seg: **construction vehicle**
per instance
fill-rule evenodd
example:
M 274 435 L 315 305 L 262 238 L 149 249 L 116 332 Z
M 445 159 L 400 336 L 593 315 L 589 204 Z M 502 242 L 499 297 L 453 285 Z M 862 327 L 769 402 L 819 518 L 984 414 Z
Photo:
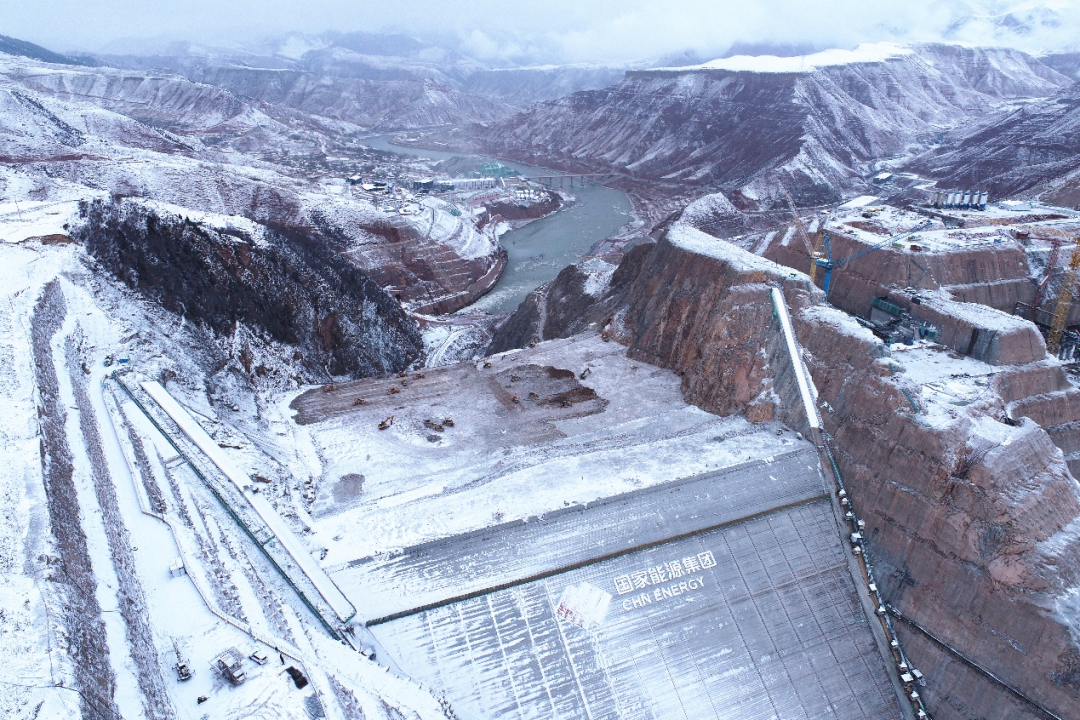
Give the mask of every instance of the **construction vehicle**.
M 426 377 L 425 373 L 419 372 L 414 375 L 414 379 L 422 379 Z
M 516 403 L 521 403 L 517 395 L 515 394 L 516 395 L 512 395 L 511 399 L 513 403 L 518 404 Z
M 407 371 L 401 371 L 396 374 L 397 379 L 398 378 L 402 378 L 407 377 L 408 374 Z
M 246 674 L 242 668 L 243 655 L 235 648 L 229 648 L 216 657 L 210 664 L 221 674 L 221 676 L 235 686 L 237 686 L 245 682 L 247 678 Z
M 455 423 L 453 419 L 449 417 L 446 418 L 445 417 L 442 424 L 447 427 L 454 427 Z
M 392 425 L 394 420 L 394 416 L 390 416 L 379 423 L 378 428 L 379 430 L 383 430 L 387 429 Z
M 178 680 L 181 682 L 189 680 L 195 673 L 184 659 L 175 640 L 174 639 L 173 645 L 177 660 L 176 665 L 176 669 Z
M 445 429 L 444 425 L 436 422 L 430 419 L 425 419 L 423 423 L 425 427 L 438 432 L 443 432 Z
M 888 245 L 898 243 L 910 236 L 931 226 L 933 221 L 927 221 L 911 229 L 888 238 L 868 247 L 862 249 L 839 260 L 833 260 L 830 237 L 828 231 L 823 234 L 825 258 L 814 258 L 814 264 L 825 269 L 825 273 L 822 287 L 828 300 L 831 287 L 832 272 L 852 261 L 863 257 Z
M 1056 357 L 1060 349 L 1062 337 L 1064 333 L 1080 269 L 1080 235 L 1078 235 L 1069 264 L 1066 270 L 1059 292 L 1047 341 L 1047 348 L 1051 355 Z
M 809 236 L 804 224 L 798 214 L 793 200 L 786 187 L 782 187 L 789 209 L 792 214 L 798 236 L 800 237 L 811 260 L 810 275 L 812 281 L 816 280 L 816 265 L 815 260 L 818 252 L 818 248 L 810 242 Z M 819 235 L 818 243 L 822 242 Z
M 387 393 L 389 395 L 397 394 L 400 393 L 400 389 L 396 387 L 390 387 Z
M 322 392 L 331 392 L 336 391 L 337 387 L 332 383 L 323 386 L 322 390 L 324 391 Z
M 356 398 L 353 402 L 354 407 L 355 406 L 359 406 L 366 405 L 367 401 L 362 398 Z

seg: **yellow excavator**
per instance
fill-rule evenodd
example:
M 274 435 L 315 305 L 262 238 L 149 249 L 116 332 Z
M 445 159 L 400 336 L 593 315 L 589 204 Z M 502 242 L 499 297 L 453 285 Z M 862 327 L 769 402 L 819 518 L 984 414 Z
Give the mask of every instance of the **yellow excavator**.
M 1070 309 L 1080 270 L 1080 236 L 1076 236 L 1076 243 L 1069 263 L 1064 275 L 1055 307 L 1047 344 L 1047 348 L 1051 355 L 1057 356 L 1068 319 Z

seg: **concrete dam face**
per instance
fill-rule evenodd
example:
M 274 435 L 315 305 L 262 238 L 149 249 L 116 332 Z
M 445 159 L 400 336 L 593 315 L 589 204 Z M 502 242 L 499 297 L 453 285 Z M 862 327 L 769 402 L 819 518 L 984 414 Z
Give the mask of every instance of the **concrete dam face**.
M 680 399 L 676 375 L 629 359 L 625 347 L 593 334 L 493 357 L 489 362 L 431 370 L 391 397 L 385 379 L 353 382 L 330 394 L 314 390 L 293 402 L 315 443 L 335 450 L 343 469 L 361 452 L 369 467 L 379 467 L 381 488 L 364 485 L 368 498 L 343 502 L 329 495 L 318 500 L 320 528 L 340 533 L 327 571 L 401 670 L 442 693 L 462 718 L 642 718 L 897 717 L 901 709 L 862 581 L 841 533 L 846 526 L 813 444 L 777 421 L 758 424 L 703 413 Z M 428 449 L 410 439 L 430 430 L 419 414 L 453 417 L 454 425 L 434 434 L 442 468 L 438 478 L 418 472 Z M 429 539 L 414 523 L 428 523 L 438 505 L 446 527 L 463 529 Z M 562 507 L 534 513 L 533 495 L 560 491 L 568 498 Z M 394 429 L 376 430 L 376 417 L 389 412 L 378 403 L 395 404 Z M 554 390 L 580 398 L 569 406 L 542 403 Z M 390 539 L 417 538 L 386 552 L 363 552 Z M 401 528 L 390 527 L 376 510 L 394 505 Z M 373 399 L 361 407 L 352 405 L 353 396 Z

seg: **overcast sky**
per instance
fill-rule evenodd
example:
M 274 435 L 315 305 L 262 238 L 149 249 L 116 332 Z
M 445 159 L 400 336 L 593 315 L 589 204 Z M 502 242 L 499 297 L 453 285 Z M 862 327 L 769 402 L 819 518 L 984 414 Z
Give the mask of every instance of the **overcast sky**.
M 781 46 L 852 47 L 862 42 L 952 40 L 983 44 L 1005 44 L 1032 51 L 1080 48 L 1080 0 L 682 0 L 385 0 L 376 3 L 369 0 L 3 0 L 0 33 L 36 42 L 52 49 L 101 51 L 136 47 L 135 39 L 200 41 L 205 43 L 250 42 L 266 36 L 290 32 L 320 33 L 327 30 L 396 31 L 427 38 L 436 37 L 482 59 L 494 62 L 625 62 L 690 51 L 707 60 L 725 52 L 733 43 Z

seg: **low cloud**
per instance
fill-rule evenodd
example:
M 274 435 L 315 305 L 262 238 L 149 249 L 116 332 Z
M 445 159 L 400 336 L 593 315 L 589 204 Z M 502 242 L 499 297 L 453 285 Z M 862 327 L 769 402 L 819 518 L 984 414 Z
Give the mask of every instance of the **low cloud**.
M 261 36 L 291 32 L 320 33 L 328 30 L 389 31 L 453 42 L 461 51 L 489 62 L 505 64 L 560 62 L 624 63 L 688 53 L 706 60 L 724 54 L 734 46 L 766 49 L 848 47 L 875 41 L 924 42 L 945 40 L 987 45 L 1008 45 L 1036 53 L 1080 48 L 1080 0 L 888 0 L 879 3 L 862 0 L 637 0 L 551 0 L 538 4 L 491 0 L 402 0 L 396 3 L 346 3 L 339 0 L 309 0 L 301 5 L 290 0 L 86 0 L 42 0 L 6 10 L 0 21 L 0 33 L 31 40 L 58 50 L 98 50 L 124 39 L 153 37 L 156 41 L 187 40 L 204 44 L 249 43 Z

